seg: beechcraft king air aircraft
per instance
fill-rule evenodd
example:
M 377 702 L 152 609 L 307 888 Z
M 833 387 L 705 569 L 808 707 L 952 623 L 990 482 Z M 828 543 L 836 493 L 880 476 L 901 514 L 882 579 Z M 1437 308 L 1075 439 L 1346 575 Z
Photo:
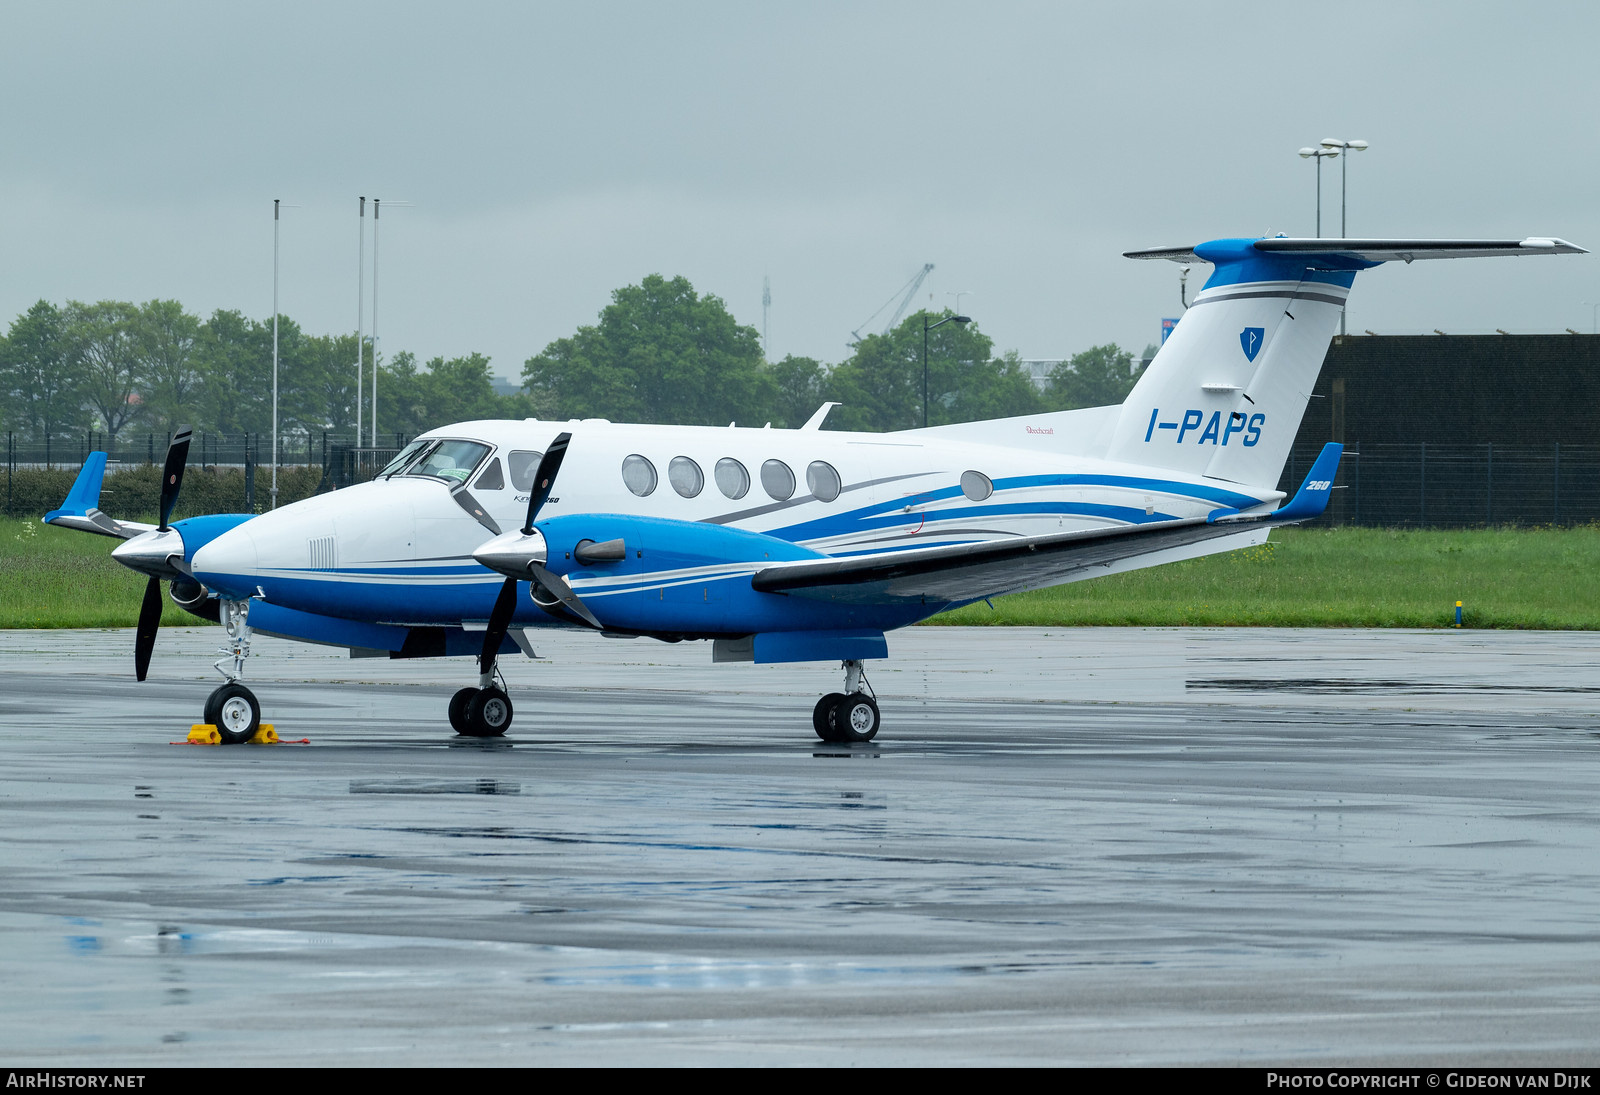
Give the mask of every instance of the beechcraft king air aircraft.
M 886 632 L 980 599 L 1261 544 L 1273 526 L 1312 519 L 1324 510 L 1342 449 L 1328 444 L 1292 500 L 1275 488 L 1356 273 L 1389 260 L 1582 253 L 1564 240 L 1454 241 L 1263 238 L 1217 240 L 1189 248 L 1133 251 L 1127 257 L 1211 262 L 1214 274 L 1122 405 L 878 434 L 821 431 L 830 403 L 798 430 L 515 421 L 460 422 L 419 436 L 372 481 L 256 515 L 213 515 L 168 524 L 188 450 L 188 430 L 176 433 L 165 464 L 159 526 L 114 521 L 97 508 L 105 454 L 93 454 L 52 523 L 123 538 L 113 557 L 150 577 L 136 639 L 136 676 L 145 677 L 161 611 L 160 581 L 184 609 L 224 623 L 230 643 L 216 667 L 228 681 L 209 696 L 204 715 L 228 742 L 248 741 L 260 723 L 260 704 L 240 681 L 254 631 L 394 658 L 477 655 L 477 686 L 461 688 L 449 704 L 450 725 L 466 736 L 503 735 L 514 713 L 496 661 L 530 651 L 527 628 L 592 629 L 612 636 L 711 640 L 713 661 L 841 661 L 844 691 L 823 696 L 812 713 L 815 732 L 826 741 L 866 742 L 879 731 L 879 711 L 863 663 L 887 656 Z

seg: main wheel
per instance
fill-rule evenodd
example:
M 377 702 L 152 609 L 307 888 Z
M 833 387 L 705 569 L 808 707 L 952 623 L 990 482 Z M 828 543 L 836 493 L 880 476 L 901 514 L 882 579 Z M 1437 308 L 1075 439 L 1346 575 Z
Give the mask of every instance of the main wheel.
M 479 689 L 469 687 L 461 689 L 454 694 L 449 702 L 448 709 L 448 716 L 451 727 L 458 733 L 467 734 L 467 724 L 466 714 L 469 703 L 478 693 Z
M 497 737 L 505 734 L 512 722 L 513 708 L 508 696 L 496 687 L 477 691 L 467 704 L 465 715 L 466 725 L 462 732 L 468 736 L 481 737 Z
M 824 741 L 835 742 L 844 740 L 837 736 L 834 727 L 834 707 L 846 698 L 842 693 L 831 693 L 823 696 L 816 705 L 813 712 L 813 727 L 818 737 Z
M 856 693 L 842 699 L 834 709 L 833 726 L 838 741 L 863 743 L 871 741 L 878 731 L 880 724 L 879 710 L 875 701 L 863 693 Z
M 247 743 L 254 735 L 260 724 L 260 705 L 253 693 L 241 684 L 230 682 L 219 687 L 208 697 L 204 709 L 204 722 L 217 726 L 222 743 L 227 744 Z

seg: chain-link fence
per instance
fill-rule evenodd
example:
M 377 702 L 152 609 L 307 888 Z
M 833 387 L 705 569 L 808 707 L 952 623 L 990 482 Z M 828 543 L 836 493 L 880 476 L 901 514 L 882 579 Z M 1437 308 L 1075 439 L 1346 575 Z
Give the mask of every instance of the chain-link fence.
M 1561 525 L 1586 524 L 1600 519 L 1600 447 L 1553 444 L 1538 446 L 1485 443 L 1354 443 L 1346 445 L 1327 519 L 1336 524 L 1394 527 L 1456 527 Z M 1297 489 L 1322 446 L 1297 444 L 1292 450 L 1279 488 L 1290 493 Z
M 150 468 L 164 461 L 169 437 L 151 432 L 121 434 L 113 441 L 104 433 L 90 431 L 35 440 L 9 433 L 5 435 L 5 516 L 36 517 L 58 503 L 90 452 L 105 451 L 108 455 L 108 478 L 123 472 Z M 327 431 L 280 436 L 277 457 L 281 470 L 297 469 L 296 483 L 306 483 L 306 473 L 315 467 L 321 474 L 312 476 L 320 490 L 346 486 L 373 477 L 410 439 L 394 433 L 391 444 L 359 446 L 352 434 Z M 254 513 L 267 501 L 268 490 L 258 486 L 258 481 L 269 475 L 272 456 L 270 435 L 254 434 L 226 435 L 199 431 L 192 436 L 187 466 L 237 478 L 237 497 L 227 504 Z

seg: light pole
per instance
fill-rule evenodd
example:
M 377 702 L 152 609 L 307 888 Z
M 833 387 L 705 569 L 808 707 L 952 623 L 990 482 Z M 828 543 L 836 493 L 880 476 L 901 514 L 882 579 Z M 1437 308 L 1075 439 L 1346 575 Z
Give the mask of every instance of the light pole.
M 1592 302 L 1582 302 L 1591 306 L 1591 321 L 1592 333 L 1600 333 L 1600 303 Z
M 1343 149 L 1346 154 L 1341 169 L 1341 238 L 1348 239 L 1346 222 L 1347 168 L 1351 153 L 1365 150 L 1369 146 L 1366 140 L 1343 140 L 1325 137 L 1320 143 L 1324 149 Z M 1340 335 L 1345 335 L 1345 311 L 1341 309 Z
M 950 315 L 930 325 L 928 313 L 923 312 L 923 339 L 922 356 L 923 374 L 922 427 L 926 428 L 928 424 L 929 397 L 928 388 L 928 332 L 951 321 L 964 325 L 971 322 L 970 317 L 957 314 Z
M 363 419 L 364 355 L 363 350 L 363 326 L 365 317 L 364 302 L 364 269 L 365 215 L 366 197 L 361 195 L 359 202 L 358 251 L 358 290 L 357 361 L 358 387 L 356 397 L 356 426 L 355 453 L 356 467 L 360 466 L 360 453 Z
M 1321 164 L 1323 159 L 1337 157 L 1340 153 L 1336 150 L 1329 150 L 1306 147 L 1299 150 L 1299 155 L 1303 158 L 1315 158 L 1316 162 L 1316 237 L 1321 238 L 1321 198 L 1320 175 Z
M 275 510 L 278 496 L 278 467 L 279 353 L 279 302 L 278 298 L 279 276 L 279 213 L 280 199 L 274 199 L 274 263 L 273 286 L 273 387 L 272 448 L 271 508 Z M 253 484 L 250 489 L 253 493 Z

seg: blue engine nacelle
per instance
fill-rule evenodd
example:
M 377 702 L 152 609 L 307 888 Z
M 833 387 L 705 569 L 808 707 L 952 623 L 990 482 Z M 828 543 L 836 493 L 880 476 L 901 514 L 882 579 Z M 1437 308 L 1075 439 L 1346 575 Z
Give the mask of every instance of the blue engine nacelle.
M 816 551 L 774 537 L 710 523 L 610 514 L 574 514 L 536 523 L 548 546 L 548 569 L 566 578 L 583 602 L 608 629 L 667 637 L 705 637 L 816 630 L 882 630 L 908 623 L 924 613 L 911 608 L 840 604 L 753 590 L 750 576 L 767 564 L 827 558 Z

